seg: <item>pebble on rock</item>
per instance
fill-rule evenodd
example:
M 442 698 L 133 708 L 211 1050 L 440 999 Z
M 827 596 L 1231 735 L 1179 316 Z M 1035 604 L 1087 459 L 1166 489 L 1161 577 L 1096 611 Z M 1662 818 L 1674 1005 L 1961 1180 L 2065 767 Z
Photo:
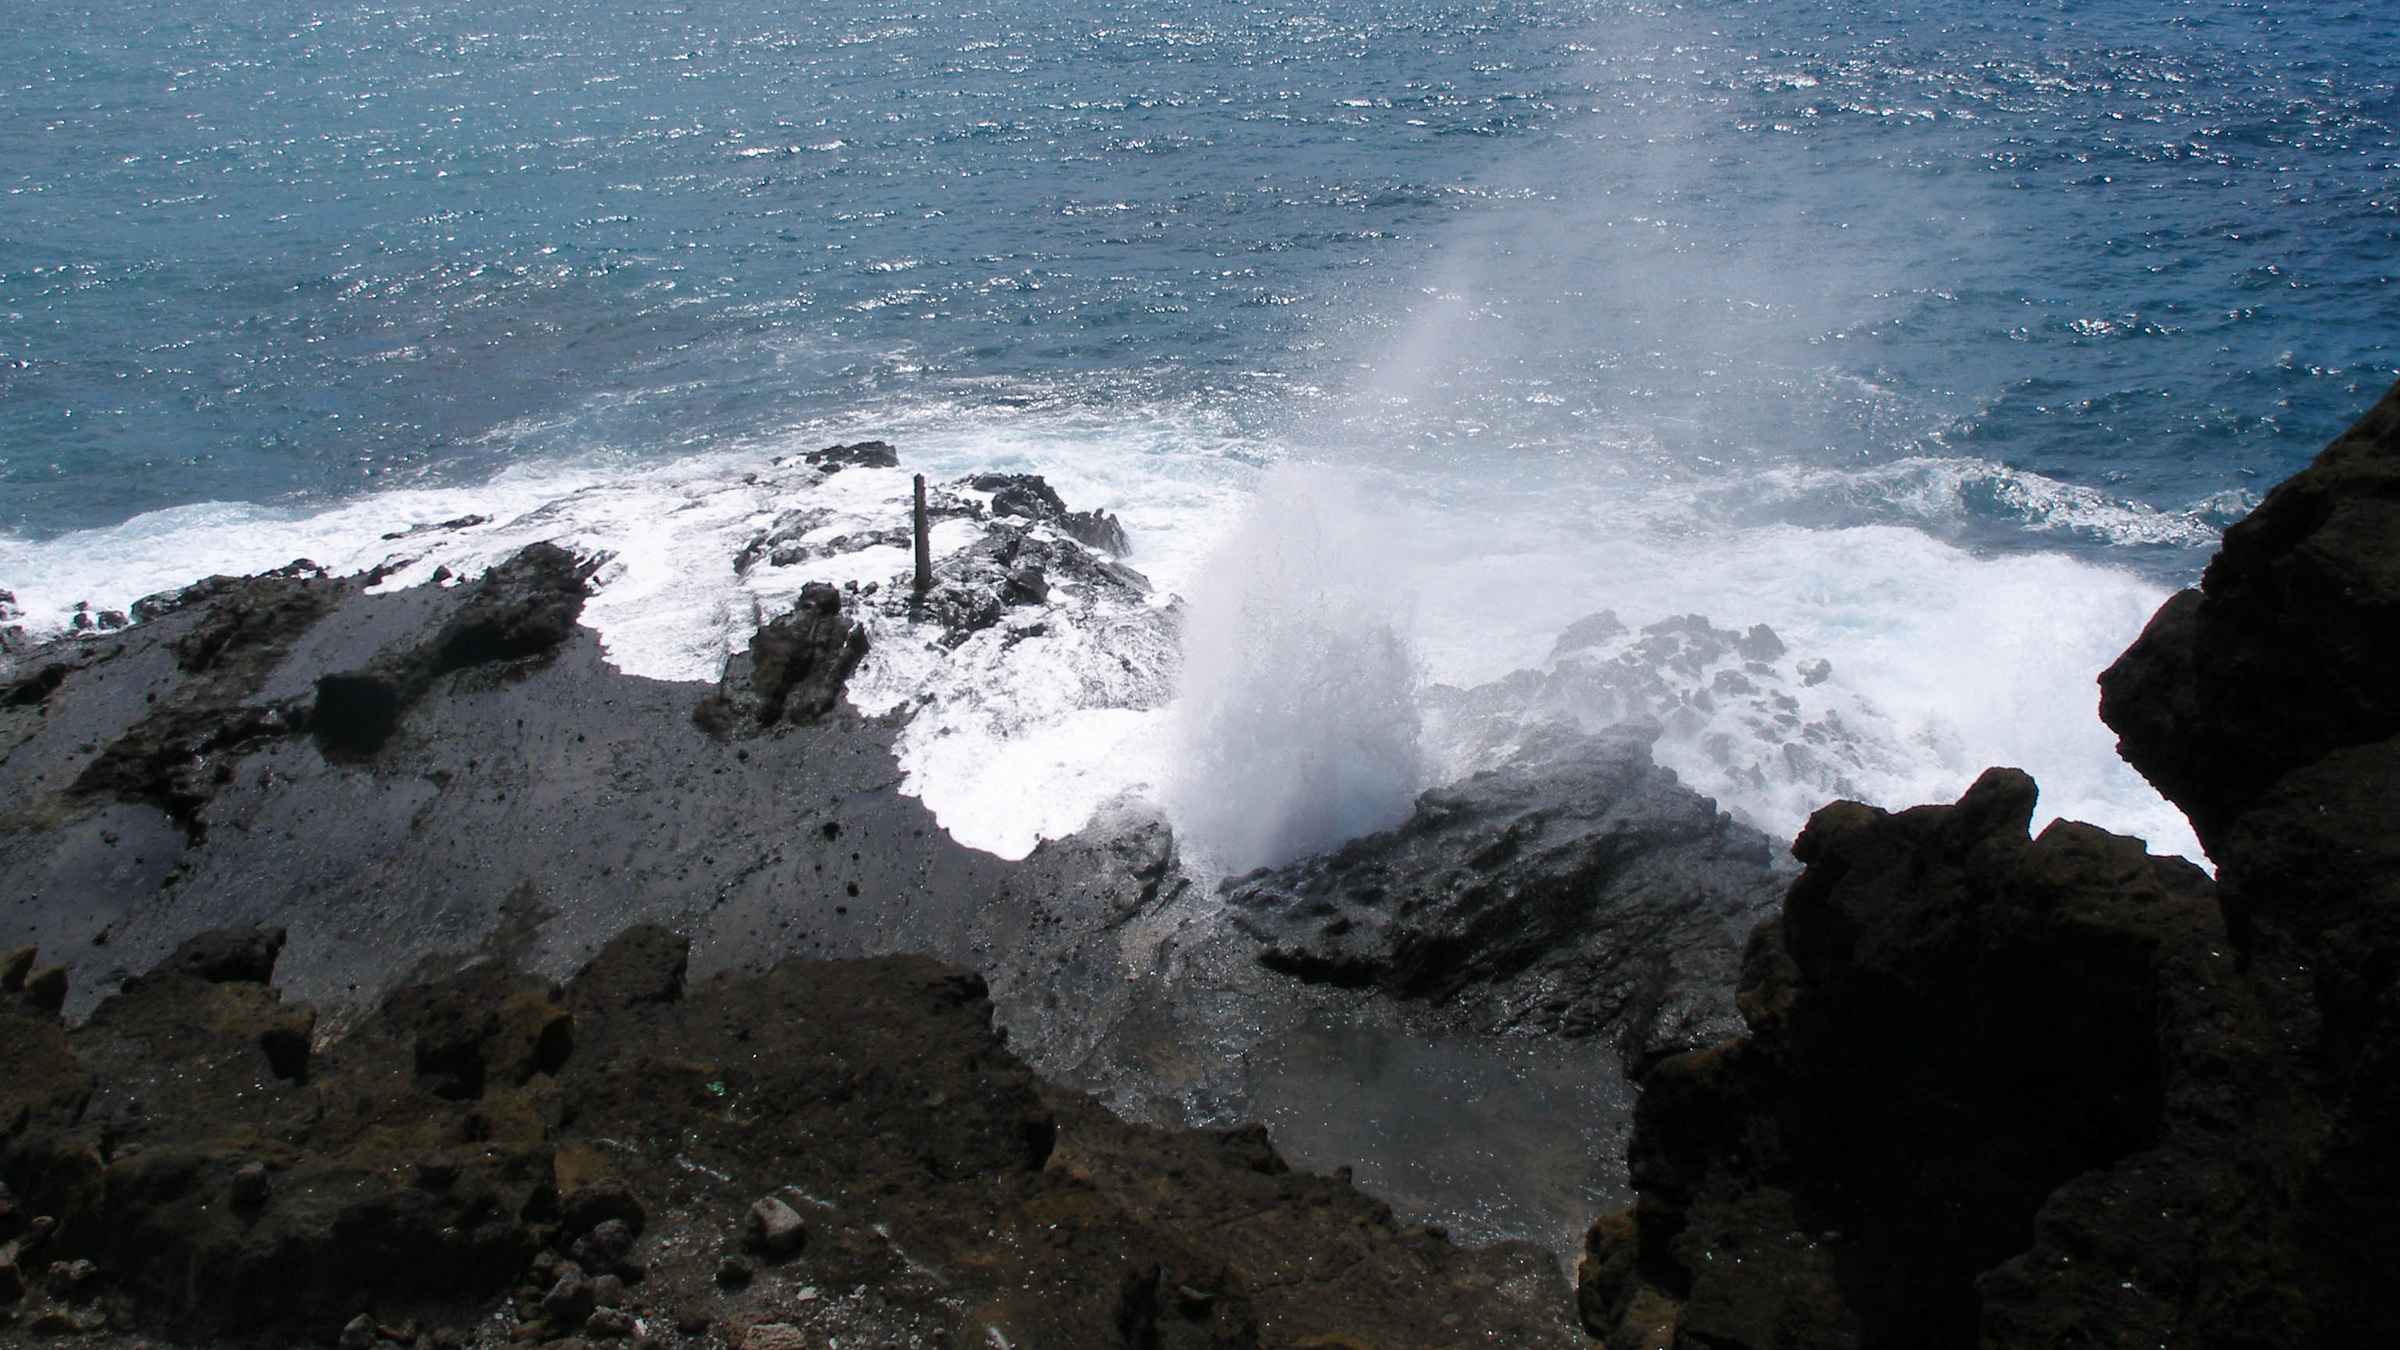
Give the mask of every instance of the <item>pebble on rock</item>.
M 559 1281 L 542 1297 L 542 1311 L 555 1327 L 561 1330 L 569 1330 L 581 1326 L 597 1306 L 596 1293 L 591 1281 L 573 1263 L 561 1263 Z
M 760 1199 L 750 1207 L 744 1223 L 744 1245 L 749 1251 L 773 1258 L 789 1255 L 801 1246 L 806 1234 L 805 1224 L 800 1215 L 778 1197 L 768 1196 Z

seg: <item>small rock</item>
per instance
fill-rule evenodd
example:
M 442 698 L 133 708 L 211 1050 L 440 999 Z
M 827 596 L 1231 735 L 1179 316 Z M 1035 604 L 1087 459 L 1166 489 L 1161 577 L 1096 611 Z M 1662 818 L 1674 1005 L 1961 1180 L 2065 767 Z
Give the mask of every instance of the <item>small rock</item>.
M 1830 677 L 1832 670 L 1830 661 L 1822 657 L 1799 663 L 1797 670 L 1805 686 L 1812 686 L 1822 683 Z
M 71 1261 L 54 1262 L 48 1267 L 46 1283 L 53 1293 L 64 1291 L 79 1291 L 99 1275 L 98 1267 L 89 1259 L 79 1259 Z
M 1012 604 L 1041 604 L 1048 600 L 1049 584 L 1043 570 L 1037 566 L 1028 565 L 1018 568 L 1009 574 L 1006 585 L 1007 596 Z
M 23 1275 L 15 1263 L 13 1245 L 0 1246 L 0 1306 L 12 1305 L 21 1298 L 24 1292 Z
M 589 1271 L 616 1272 L 630 1253 L 634 1240 L 632 1229 L 621 1219 L 610 1218 L 599 1223 L 574 1244 L 573 1257 Z
M 635 1320 L 630 1313 L 616 1307 L 604 1306 L 594 1310 L 584 1322 L 583 1328 L 586 1335 L 596 1339 L 620 1339 L 632 1337 L 636 1329 Z
M 574 1186 L 565 1185 L 562 1173 L 562 1224 L 567 1232 L 590 1232 L 607 1221 L 619 1221 L 631 1236 L 642 1232 L 646 1216 L 640 1201 L 621 1180 L 603 1178 Z M 680 994 L 683 966 L 678 960 L 666 981 L 676 994 Z M 649 996 L 656 1001 L 672 1001 L 672 995 L 661 992 Z
M 761 1323 L 743 1329 L 734 1340 L 738 1350 L 811 1350 L 809 1340 L 798 1327 L 787 1323 Z
M 71 624 L 74 630 L 79 632 L 88 631 L 93 628 L 94 622 L 92 615 L 87 612 L 79 610 L 72 615 Z
M 350 1320 L 342 1329 L 338 1342 L 340 1350 L 373 1350 L 377 1340 L 377 1327 L 372 1317 L 362 1313 Z
M 236 1171 L 232 1184 L 232 1198 L 235 1205 L 246 1208 L 255 1208 L 267 1202 L 270 1187 L 267 1169 L 262 1163 L 253 1161 L 245 1164 Z
M 751 1206 L 745 1218 L 743 1238 L 746 1250 L 772 1258 L 786 1256 L 799 1249 L 806 1236 L 805 1224 L 800 1215 L 778 1197 L 768 1196 L 760 1199 Z
M 738 1288 L 751 1282 L 754 1272 L 750 1264 L 738 1256 L 728 1255 L 721 1262 L 715 1274 L 716 1281 L 721 1285 Z
M 128 626 L 129 620 L 127 614 L 120 610 L 106 610 L 98 612 L 97 623 L 101 631 L 112 631 L 122 629 Z
M 594 1285 L 573 1263 L 561 1263 L 560 1278 L 542 1298 L 541 1305 L 544 1314 L 558 1330 L 571 1330 L 582 1325 L 597 1305 Z
M 1744 659 L 1754 661 L 1770 661 L 1784 654 L 1786 646 L 1766 624 L 1757 624 L 1748 629 L 1736 643 L 1736 649 Z
M 626 1283 L 618 1276 L 611 1274 L 599 1277 L 593 1281 L 595 1301 L 601 1309 L 616 1309 L 625 1306 L 627 1295 Z
M 703 1313 L 687 1313 L 677 1317 L 676 1328 L 679 1333 L 688 1337 L 700 1336 L 708 1330 L 711 1324 L 711 1318 Z

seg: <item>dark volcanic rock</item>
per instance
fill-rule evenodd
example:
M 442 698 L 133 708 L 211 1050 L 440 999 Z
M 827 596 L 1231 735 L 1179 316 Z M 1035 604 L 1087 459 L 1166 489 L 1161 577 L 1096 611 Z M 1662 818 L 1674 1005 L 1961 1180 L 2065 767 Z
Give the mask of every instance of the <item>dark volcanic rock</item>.
M 808 723 L 822 717 L 836 705 L 850 675 L 869 648 L 865 630 L 844 613 L 841 593 L 828 583 L 809 582 L 791 610 L 761 627 L 752 637 L 747 653 L 731 656 L 717 690 L 703 699 L 693 714 L 700 725 L 719 737 L 740 729 L 769 729 L 781 722 Z
M 979 541 L 937 565 L 937 585 L 921 596 L 898 584 L 884 592 L 883 609 L 942 627 L 944 644 L 954 647 L 1002 621 L 1012 607 L 1068 602 L 1084 609 L 1104 600 L 1120 608 L 1132 607 L 1150 593 L 1150 583 L 1139 571 L 1102 557 L 1080 544 L 1037 533 L 1020 526 L 994 522 Z M 1167 620 L 1144 606 L 1145 621 L 1157 626 Z
M 381 536 L 384 541 L 402 540 L 432 533 L 454 532 L 489 523 L 490 517 L 478 514 L 469 514 L 443 521 L 414 525 L 402 530 L 386 533 Z
M 830 474 L 848 467 L 894 468 L 898 466 L 897 450 L 886 442 L 874 440 L 847 444 L 838 444 L 808 453 L 803 457 L 809 465 Z
M 136 604 L 137 613 L 149 604 L 151 619 L 198 606 L 201 619 L 172 639 L 168 647 L 185 678 L 86 765 L 70 789 L 75 796 L 147 803 L 164 809 L 192 838 L 204 833 L 199 812 L 222 785 L 225 765 L 262 743 L 294 732 L 305 714 L 289 701 L 254 702 L 252 697 L 298 642 L 356 588 L 349 582 L 328 578 L 304 560 L 253 579 L 211 578 L 176 593 Z
M 2400 768 L 2392 665 L 2400 590 L 2400 389 L 2228 535 L 2200 590 L 2172 599 L 2104 680 L 2104 711 L 2127 758 L 2188 812 L 2220 868 L 2215 886 L 2188 864 L 2146 856 L 2139 843 L 2065 821 L 2026 841 L 2034 787 L 2014 770 L 1990 770 L 1957 805 L 1891 814 L 1844 802 L 1818 812 L 1796 849 L 1809 866 L 1750 948 L 1740 999 L 1748 1036 L 1659 1064 L 1644 1078 L 1632 1154 L 1638 1204 L 1593 1226 L 1578 1291 L 1587 1326 L 1614 1342 L 1715 1347 L 2374 1345 L 2400 1339 L 2400 1313 L 2383 1290 L 2400 1250 Z
M 2185 812 L 2214 856 L 2227 841 L 2235 818 L 2288 774 L 2340 748 L 2384 741 L 2400 733 L 2400 512 L 2400 387 L 2395 388 L 2307 469 L 2276 487 L 2249 517 L 2229 528 L 2197 591 L 2184 591 L 2163 606 L 2139 640 L 2102 677 L 2102 717 L 2121 735 L 2120 752 Z
M 465 602 L 434 637 L 423 644 L 383 653 L 362 669 L 320 676 L 309 725 L 328 752 L 362 756 L 375 754 L 396 731 L 403 716 L 440 677 L 479 665 L 545 660 L 573 630 L 587 594 L 586 583 L 595 565 L 551 543 L 537 543 L 520 551 L 474 583 Z
M 1129 541 L 1118 519 L 1106 511 L 1072 511 L 1042 476 L 1025 474 L 981 474 L 967 480 L 970 487 L 993 494 L 989 510 L 994 517 L 1011 517 L 1050 525 L 1084 545 L 1122 555 L 1129 551 Z
M 749 1328 L 772 1323 L 789 1344 L 1250 1345 L 1569 1346 L 1561 1282 L 1545 1254 L 1519 1243 L 1467 1251 L 1394 1218 L 1342 1181 L 1290 1171 L 1259 1131 L 1163 1131 L 1128 1125 L 1078 1095 L 1045 1089 L 995 1034 L 981 980 L 926 958 L 783 963 L 758 974 L 718 978 L 678 999 L 626 999 L 582 984 L 653 988 L 684 959 L 675 940 L 647 928 L 627 934 L 562 990 L 487 960 L 402 991 L 324 1052 L 325 1071 L 300 1084 L 260 1076 L 255 1041 L 260 1025 L 300 1014 L 257 983 L 210 983 L 173 961 L 141 978 L 76 1031 L 12 1005 L 0 1010 L 0 1176 L 18 1203 L 56 1217 L 42 1256 L 111 1289 L 116 1325 L 218 1342 L 414 1340 L 426 1324 L 485 1324 L 521 1274 L 531 1280 L 515 1305 L 530 1335 L 624 1335 L 645 1321 L 724 1326 L 733 1343 L 766 1343 Z M 595 1158 L 619 1172 L 605 1185 L 663 1215 L 642 1240 L 622 1218 L 606 1217 L 570 1245 L 591 1266 L 563 1259 Z M 432 1028 L 466 1028 L 486 1072 L 480 1092 L 462 1097 L 417 1071 Z M 517 1073 L 537 1008 L 579 1009 L 573 1051 L 528 1075 Z M 782 1263 L 757 1283 L 719 1270 L 720 1241 L 762 1207 L 754 1242 Z M 800 1283 L 843 1291 L 838 1299 L 789 1298 Z
M 2250 1222 L 2259 1250 L 2203 1266 L 2218 1344 L 2282 1324 L 2291 1343 L 2388 1343 L 2400 1337 L 2400 1316 L 2383 1285 L 2400 1254 L 2400 879 L 2400 583 L 2400 385 L 2231 530 L 2198 589 L 2173 597 L 2103 680 L 2103 716 L 2120 735 L 2120 753 L 2187 813 L 2215 861 L 2233 947 L 2272 1028 L 2271 1087 L 2257 1094 L 2248 1145 L 2258 1156 Z
M 2028 841 L 2035 785 L 2017 770 L 1990 770 L 1956 805 L 1890 813 L 1844 802 L 1820 811 L 1794 848 L 1807 865 L 1777 920 L 1758 929 L 1745 963 L 1741 1001 L 1748 1037 L 1662 1062 L 1644 1078 L 1631 1162 L 1641 1204 L 1594 1229 L 1580 1294 L 1588 1326 L 1606 1339 L 1643 1337 L 1664 1320 L 1681 1346 L 1967 1345 L 1976 1342 L 1977 1276 L 2023 1250 L 2038 1210 L 2063 1183 L 2160 1144 L 2169 1073 L 2218 1048 L 2221 1000 L 2209 990 L 2205 943 L 2216 922 L 2213 890 L 2196 867 L 2146 856 L 2139 843 L 2063 822 Z
M 1227 893 L 1238 926 L 1264 943 L 1263 962 L 1306 978 L 1378 986 L 1398 996 L 1489 1008 L 1470 1015 L 1496 1026 L 1583 1035 L 1617 1029 L 1634 1058 L 1705 1043 L 1736 1029 L 1729 989 L 1745 933 L 1773 904 L 1784 884 L 1765 835 L 1734 822 L 1650 759 L 1654 728 L 1621 728 L 1591 736 L 1555 725 L 1530 732 L 1520 753 L 1503 767 L 1421 795 L 1407 823 L 1240 883 Z

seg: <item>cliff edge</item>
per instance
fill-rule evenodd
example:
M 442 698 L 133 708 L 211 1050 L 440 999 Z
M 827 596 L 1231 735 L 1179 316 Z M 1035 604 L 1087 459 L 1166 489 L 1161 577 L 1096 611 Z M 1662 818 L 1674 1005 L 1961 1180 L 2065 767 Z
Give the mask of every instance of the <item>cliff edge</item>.
M 2400 387 L 2229 533 L 2199 588 L 2173 597 L 2102 681 L 2102 712 L 2127 759 L 2188 814 L 2219 869 L 2217 878 L 2089 826 L 2064 821 L 2028 839 L 2036 785 L 2018 770 L 1990 769 L 1956 804 L 1891 813 L 1845 801 L 1819 811 L 1794 848 L 1807 868 L 1749 945 L 1739 995 L 1746 1035 L 1659 1063 L 1644 1076 L 1631 1157 L 1636 1204 L 1593 1225 L 1577 1290 L 1585 1326 L 1612 1346 L 1776 1347 L 2390 1344 L 2400 1316 L 2377 1286 L 2400 1252 L 2400 1080 L 2393 1049 L 2400 1016 L 2400 482 Z

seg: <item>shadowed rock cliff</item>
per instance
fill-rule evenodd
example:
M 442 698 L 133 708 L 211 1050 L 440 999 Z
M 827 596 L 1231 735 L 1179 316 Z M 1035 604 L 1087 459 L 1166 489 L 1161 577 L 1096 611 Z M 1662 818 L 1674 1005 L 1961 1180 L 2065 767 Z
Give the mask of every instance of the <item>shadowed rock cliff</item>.
M 1638 1203 L 1593 1225 L 1578 1287 L 1584 1321 L 1614 1348 L 2391 1344 L 2400 1319 L 2380 1285 L 2400 1254 L 2400 1063 L 2400 697 L 2400 389 L 2395 392 L 2232 531 L 2199 589 L 2173 598 L 2103 681 L 2104 711 L 2125 756 L 2188 813 L 2219 868 L 2218 880 L 2091 827 L 2063 822 L 2027 840 L 2035 786 L 2018 771 L 1992 769 L 1955 805 L 1889 813 L 1846 802 L 1820 810 L 1794 849 L 1808 867 L 1749 947 L 1739 999 L 1748 1035 L 1661 1063 L 1643 1079 L 1631 1160 Z

